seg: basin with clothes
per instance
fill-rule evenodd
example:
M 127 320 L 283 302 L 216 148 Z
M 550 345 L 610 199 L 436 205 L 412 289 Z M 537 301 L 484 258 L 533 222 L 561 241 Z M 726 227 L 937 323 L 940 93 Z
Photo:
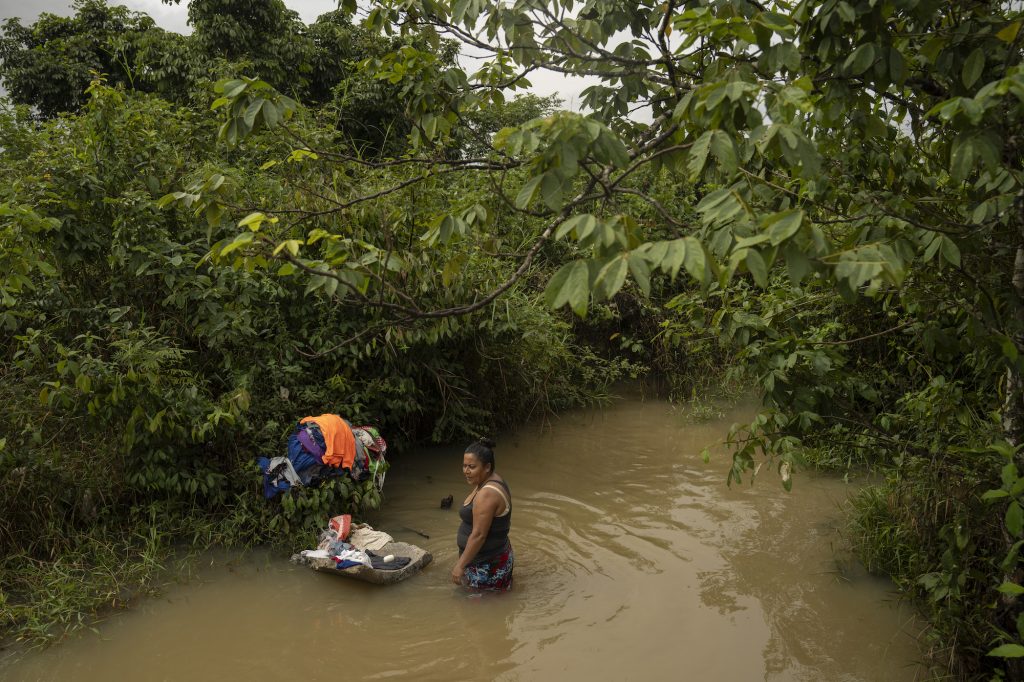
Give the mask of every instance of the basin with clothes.
M 292 556 L 291 562 L 308 566 L 316 571 L 355 579 L 376 584 L 393 584 L 409 578 L 431 562 L 433 558 L 431 553 L 415 545 L 398 541 L 391 541 L 372 551 L 381 556 L 392 555 L 397 558 L 407 557 L 411 560 L 402 567 L 394 569 L 383 569 L 362 565 L 338 569 L 336 560 L 330 556 L 320 556 L 313 552 L 299 553 Z

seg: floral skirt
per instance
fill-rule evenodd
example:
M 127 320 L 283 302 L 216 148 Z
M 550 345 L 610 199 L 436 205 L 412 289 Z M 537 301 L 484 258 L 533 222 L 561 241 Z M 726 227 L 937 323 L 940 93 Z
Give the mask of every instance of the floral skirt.
M 506 591 L 512 589 L 513 579 L 514 555 L 511 543 L 507 543 L 502 552 L 497 556 L 487 561 L 473 563 L 464 568 L 463 585 L 472 589 L 499 591 Z

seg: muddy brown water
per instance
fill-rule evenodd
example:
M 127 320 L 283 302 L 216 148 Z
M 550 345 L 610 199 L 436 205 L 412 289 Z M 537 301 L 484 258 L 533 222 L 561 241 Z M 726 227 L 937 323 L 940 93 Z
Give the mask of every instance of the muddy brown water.
M 440 510 L 440 499 L 452 493 L 457 507 L 469 490 L 462 478 L 460 446 L 424 450 L 397 458 L 385 484 L 386 508 L 371 519 L 375 526 L 432 551 L 435 563 L 404 583 L 384 588 L 311 572 L 275 555 L 253 553 L 228 561 L 211 559 L 197 577 L 44 651 L 10 653 L 0 663 L 0 680 L 387 680 L 771 680 L 890 681 L 919 679 L 921 653 L 913 635 L 921 628 L 908 608 L 898 605 L 889 582 L 865 574 L 849 559 L 839 532 L 841 504 L 853 488 L 836 479 L 799 474 L 792 493 L 784 493 L 775 474 L 763 474 L 754 486 L 725 487 L 727 456 L 720 446 L 708 464 L 699 456 L 704 446 L 720 444 L 730 424 L 750 417 L 751 406 L 728 409 L 722 419 L 697 423 L 663 402 L 628 398 L 602 410 L 571 412 L 546 425 L 527 427 L 498 441 L 497 464 L 513 491 L 513 541 L 517 558 L 513 593 L 470 599 L 447 582 L 455 555 L 456 509 Z M 431 535 L 424 540 L 406 527 Z

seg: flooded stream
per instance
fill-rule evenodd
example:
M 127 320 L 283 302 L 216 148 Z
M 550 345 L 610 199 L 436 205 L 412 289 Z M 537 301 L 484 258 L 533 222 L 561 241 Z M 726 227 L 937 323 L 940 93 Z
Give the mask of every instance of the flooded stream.
M 458 504 L 469 491 L 461 474 L 461 445 L 418 451 L 396 459 L 385 484 L 386 508 L 369 521 L 399 539 L 427 547 L 436 559 L 421 574 L 392 587 L 380 587 L 311 572 L 274 555 L 252 554 L 231 563 L 214 562 L 195 579 L 48 650 L 0 657 L 1 680 L 353 680 L 767 680 L 892 681 L 920 679 L 919 650 L 913 635 L 920 629 L 909 609 L 895 605 L 890 583 L 864 574 L 848 561 L 839 532 L 840 505 L 852 488 L 838 480 L 801 474 L 787 495 L 773 473 L 762 474 L 755 486 L 725 487 L 727 456 L 720 446 L 708 464 L 700 456 L 703 447 L 721 442 L 730 424 L 748 418 L 751 408 L 727 411 L 723 419 L 695 423 L 665 403 L 629 398 L 601 410 L 569 412 L 544 428 L 532 426 L 498 439 L 497 470 L 508 480 L 513 494 L 512 540 L 517 555 L 514 592 L 469 599 L 447 582 L 455 556 L 456 509 L 440 510 L 440 500 L 451 493 Z

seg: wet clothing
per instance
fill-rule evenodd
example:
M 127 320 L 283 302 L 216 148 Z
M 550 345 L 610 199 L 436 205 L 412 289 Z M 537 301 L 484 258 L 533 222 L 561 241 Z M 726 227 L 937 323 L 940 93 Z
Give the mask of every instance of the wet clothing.
M 372 551 L 365 552 L 369 556 L 371 563 L 371 567 L 378 570 L 396 570 L 406 567 L 412 560 L 410 557 L 398 556 L 393 556 L 391 561 L 385 561 L 386 556 L 380 555 Z
M 321 459 L 325 448 L 323 436 L 318 425 L 312 422 L 307 424 L 297 424 L 287 441 L 287 457 L 277 457 L 269 459 L 265 457 L 257 457 L 257 462 L 264 474 L 263 485 L 263 493 L 266 498 L 270 499 L 295 487 L 314 485 L 319 479 L 339 473 L 337 470 L 324 466 Z
M 265 458 L 258 458 L 258 464 L 264 472 L 263 490 L 264 496 L 268 499 L 295 486 L 301 486 L 302 482 L 291 461 L 286 457 L 276 457 L 271 459 Z
M 322 459 L 323 464 L 344 469 L 352 469 L 356 456 L 356 445 L 354 436 L 348 423 L 336 414 L 325 414 L 315 417 L 306 417 L 301 420 L 301 424 L 315 422 L 320 428 L 326 446 Z
M 466 567 L 463 574 L 463 584 L 467 587 L 484 590 L 505 591 L 512 589 L 513 583 L 514 553 L 510 543 L 506 543 L 505 548 L 497 555 L 488 561 L 482 562 L 474 562 Z
M 459 511 L 461 522 L 458 532 L 457 539 L 460 555 L 464 551 L 473 528 L 473 506 L 477 495 L 483 487 L 491 487 L 502 496 L 506 504 L 506 509 L 502 514 L 494 517 L 483 544 L 473 559 L 473 564 L 478 564 L 494 560 L 501 554 L 510 548 L 508 537 L 511 523 L 511 493 L 507 484 L 500 480 L 489 480 L 484 483 L 473 496 L 469 503 L 462 506 Z
M 287 441 L 287 456 L 271 459 L 260 457 L 256 460 L 264 475 L 263 488 L 264 496 L 269 499 L 299 486 L 314 486 L 325 479 L 347 473 L 353 480 L 362 481 L 373 474 L 376 489 L 381 491 L 387 466 L 384 457 L 388 447 L 375 426 L 352 427 L 338 415 L 325 414 L 317 417 L 306 417 L 296 424 Z
M 326 448 L 325 442 L 319 427 L 315 422 L 310 422 L 305 424 L 299 424 L 293 435 L 299 446 L 313 456 L 318 463 L 322 464 Z M 289 450 L 290 452 L 293 444 L 289 441 Z

